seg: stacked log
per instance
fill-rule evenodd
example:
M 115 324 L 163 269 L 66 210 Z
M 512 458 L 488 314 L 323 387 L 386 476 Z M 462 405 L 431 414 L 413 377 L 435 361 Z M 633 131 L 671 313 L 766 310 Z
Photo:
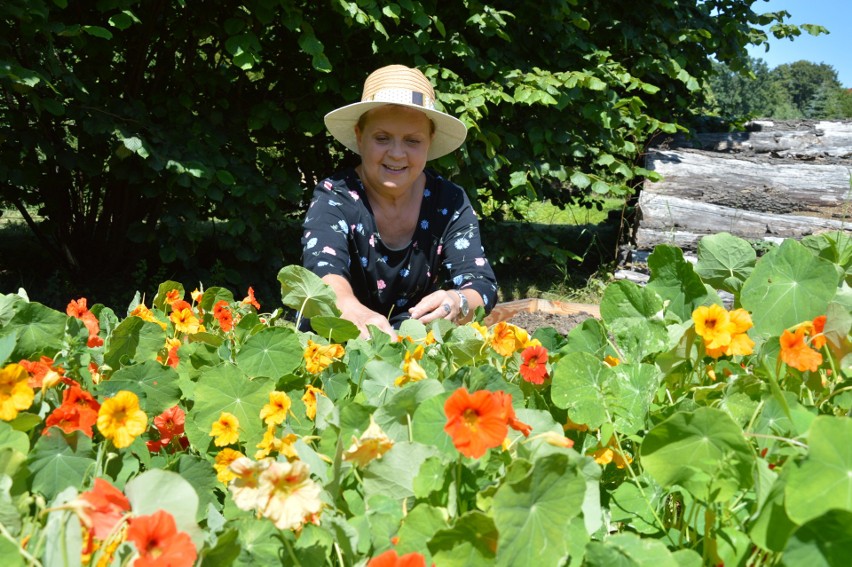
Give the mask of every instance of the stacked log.
M 745 239 L 777 241 L 827 231 L 852 229 L 852 122 L 816 122 L 780 123 L 762 122 L 751 125 L 756 131 L 736 133 L 704 133 L 691 138 L 677 137 L 649 149 L 646 159 L 646 167 L 662 176 L 662 181 L 644 183 L 639 196 L 637 220 L 634 227 L 634 251 L 650 251 L 660 243 L 672 244 L 691 251 L 703 235 L 727 232 Z

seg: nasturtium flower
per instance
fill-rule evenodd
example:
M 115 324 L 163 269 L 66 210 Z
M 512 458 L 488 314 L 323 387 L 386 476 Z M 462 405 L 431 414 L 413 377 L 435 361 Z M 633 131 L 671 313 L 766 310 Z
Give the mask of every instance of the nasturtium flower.
M 239 437 L 239 421 L 236 416 L 228 412 L 222 412 L 217 420 L 212 423 L 209 436 L 214 437 L 214 444 L 219 447 L 222 447 L 236 443 Z
M 540 344 L 537 340 L 531 340 L 526 330 L 501 320 L 493 328 L 488 339 L 493 350 L 502 356 L 507 357 L 511 356 L 515 351 Z
M 753 353 L 754 341 L 745 333 L 754 325 L 750 315 L 745 309 L 737 308 L 729 313 L 730 321 L 734 327 L 730 344 L 726 351 L 725 355 L 736 356 L 744 356 Z
M 343 460 L 353 462 L 356 466 L 363 467 L 373 460 L 379 458 L 385 453 L 392 448 L 394 443 L 383 431 L 371 415 L 369 427 L 357 438 L 352 435 L 352 443 L 349 448 L 343 454 Z
M 42 435 L 49 435 L 50 427 L 57 426 L 66 434 L 77 430 L 81 431 L 90 438 L 93 436 L 93 427 L 97 421 L 100 405 L 91 394 L 83 390 L 78 383 L 74 383 L 63 392 L 63 403 L 47 416 Z
M 801 371 L 816 371 L 822 363 L 822 354 L 809 346 L 805 341 L 805 337 L 807 330 L 804 326 L 798 326 L 793 333 L 788 330 L 784 330 L 780 338 L 781 351 L 780 356 L 781 360 L 788 365 Z
M 194 303 L 199 304 L 202 300 L 203 296 L 203 292 L 202 292 L 196 288 L 190 295 Z
M 248 511 L 255 509 L 258 504 L 260 475 L 269 465 L 271 461 L 267 459 L 256 462 L 246 457 L 238 457 L 230 463 L 229 468 L 234 475 L 228 486 L 235 504 L 239 509 Z
M 500 446 L 508 433 L 508 428 L 506 412 L 501 399 L 496 398 L 491 391 L 480 390 L 470 394 L 466 388 L 462 387 L 453 392 L 446 400 L 444 408 L 447 419 L 444 430 L 451 438 L 456 449 L 464 455 L 473 458 L 478 458 L 484 455 L 488 449 Z
M 136 394 L 122 389 L 113 397 L 105 400 L 98 411 L 97 428 L 105 438 L 110 439 L 117 448 L 124 448 L 130 446 L 135 439 L 146 431 L 148 422 L 147 414 L 140 409 L 139 400 Z
M 28 383 L 33 390 L 53 387 L 63 380 L 65 370 L 60 366 L 55 366 L 52 358 L 42 355 L 38 361 L 21 360 L 19 363 L 30 375 Z
M 496 398 L 503 408 L 503 414 L 508 426 L 522 433 L 525 437 L 528 436 L 531 431 L 531 426 L 520 421 L 516 416 L 512 402 L 512 398 L 511 394 L 501 391 L 495 391 L 492 395 Z
M 267 457 L 272 453 L 282 453 L 293 446 L 288 446 L 283 439 L 276 437 L 276 425 L 268 425 L 268 426 L 261 441 L 255 446 L 259 449 L 255 454 L 255 459 L 259 460 Z
M 567 431 L 572 430 L 580 432 L 585 432 L 590 430 L 587 424 L 583 424 L 575 422 L 569 417 L 566 419 L 566 423 L 562 428 Z
M 620 359 L 616 357 L 610 356 L 612 355 L 609 355 L 605 356 L 603 361 L 607 366 L 611 367 L 615 367 L 619 365 L 620 363 Z
M 532 346 L 524 349 L 521 354 L 522 361 L 519 370 L 521 376 L 525 381 L 538 385 L 543 384 L 548 375 L 547 369 L 546 365 L 548 361 L 548 351 L 542 346 Z
M 107 481 L 101 478 L 95 478 L 93 488 L 80 494 L 76 500 L 70 503 L 70 507 L 76 511 L 82 523 L 93 532 L 95 538 L 105 540 L 114 530 L 131 508 L 130 503 L 123 493 Z
M 306 385 L 306 393 L 301 397 L 306 407 L 306 414 L 308 418 L 312 420 L 315 419 L 317 408 L 317 396 L 321 395 L 325 397 L 325 393 L 322 390 L 311 385 Z
M 246 456 L 244 454 L 231 448 L 226 447 L 216 454 L 213 465 L 215 470 L 217 471 L 217 480 L 225 484 L 226 484 L 238 476 L 230 469 L 230 465 L 239 458 Z
M 290 462 L 273 461 L 259 476 L 258 485 L 257 511 L 263 516 L 271 520 L 278 529 L 298 530 L 307 522 L 313 521 L 323 508 L 320 485 L 310 478 L 309 466 L 299 460 Z
M 78 300 L 72 300 L 66 308 L 66 314 L 70 316 L 81 320 L 87 328 L 89 335 L 87 346 L 92 347 L 103 346 L 103 340 L 99 336 L 99 322 L 97 317 L 87 308 L 87 298 L 81 298 Z
M 153 420 L 154 424 L 157 429 L 160 436 L 160 440 L 163 445 L 168 445 L 175 439 L 179 440 L 185 436 L 185 412 L 180 406 L 176 405 L 170 408 L 165 410 Z
M 286 392 L 272 391 L 269 395 L 269 402 L 262 407 L 260 414 L 260 418 L 268 425 L 279 425 L 285 421 L 288 413 L 290 412 L 292 401 Z
M 345 353 L 344 347 L 339 344 L 322 345 L 309 339 L 303 355 L 306 365 L 306 369 L 309 373 L 317 375 L 330 366 L 335 359 L 340 359 Z
M 416 382 L 427 378 L 426 372 L 418 362 L 423 356 L 424 350 L 422 345 L 418 345 L 413 352 L 406 350 L 403 366 L 403 375 L 397 378 L 394 383 L 398 386 L 402 386 L 410 382 Z
M 820 315 L 812 320 L 813 332 L 811 338 L 812 347 L 818 350 L 823 348 L 827 340 L 824 334 L 824 330 L 827 317 L 824 315 Z
M 400 556 L 398 555 L 396 550 L 390 549 L 377 556 L 369 560 L 366 567 L 426 567 L 426 562 L 425 557 L 417 552 L 413 552 Z
M 214 305 L 213 314 L 223 332 L 230 332 L 234 327 L 234 319 L 229 306 L 228 302 L 224 300 L 220 300 Z
M 130 316 L 134 316 L 142 319 L 147 322 L 152 322 L 158 324 L 164 331 L 168 325 L 166 323 L 157 319 L 152 311 L 142 303 L 140 303 L 131 311 Z
M 534 439 L 541 439 L 550 445 L 563 448 L 572 448 L 574 445 L 574 441 L 562 434 L 549 430 L 547 431 L 530 438 L 530 442 Z
M 29 383 L 29 375 L 24 367 L 16 363 L 11 363 L 0 370 L 0 420 L 9 421 L 14 420 L 20 411 L 26 410 L 32 405 L 34 398 L 34 392 Z
M 195 564 L 197 553 L 196 549 L 188 533 L 178 530 L 174 517 L 167 511 L 161 509 L 150 515 L 137 516 L 130 519 L 127 534 L 127 540 L 135 545 L 139 555 L 133 563 L 134 567 L 153 567 L 158 566 L 181 567 L 190 567 Z
M 487 327 L 475 321 L 472 321 L 467 325 L 473 328 L 482 336 L 483 340 L 488 341 L 490 340 L 490 335 L 489 331 Z
M 721 347 L 727 347 L 731 342 L 731 336 L 735 329 L 735 325 L 731 322 L 729 313 L 721 306 L 717 304 L 707 306 L 700 306 L 693 311 L 692 318 L 695 326 L 696 332 L 704 341 L 706 350 L 718 349 Z
M 174 325 L 177 331 L 190 335 L 205 331 L 199 320 L 193 313 L 190 308 L 185 308 L 180 310 L 175 310 L 170 314 L 170 318 Z
M 165 298 L 165 303 L 171 306 L 176 302 L 182 299 L 183 296 L 179 289 L 172 289 L 168 291 L 167 290 Z
M 622 469 L 629 465 L 633 460 L 631 456 L 619 450 L 614 436 L 608 441 L 607 445 L 603 446 L 599 443 L 597 447 L 591 450 L 588 454 L 592 456 L 599 465 L 605 466 L 611 463 L 615 463 L 617 468 Z
M 252 305 L 255 309 L 259 311 L 261 306 L 258 302 L 255 297 L 253 288 L 249 287 L 247 291 L 247 295 L 241 302 L 242 305 Z
M 177 368 L 180 360 L 179 358 L 178 351 L 182 343 L 180 339 L 171 337 L 166 339 L 165 346 L 166 356 L 167 356 L 165 364 L 173 368 Z M 158 355 L 157 361 L 162 363 L 162 357 Z

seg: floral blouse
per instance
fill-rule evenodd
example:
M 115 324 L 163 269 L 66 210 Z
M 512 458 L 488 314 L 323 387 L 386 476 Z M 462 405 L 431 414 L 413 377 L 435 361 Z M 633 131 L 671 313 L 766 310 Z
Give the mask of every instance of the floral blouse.
M 357 298 L 369 308 L 388 317 L 394 326 L 409 316 L 407 310 L 417 304 L 423 297 L 439 288 L 473 289 L 481 295 L 487 313 L 492 309 L 496 300 L 497 285 L 493 271 L 485 256 L 481 241 L 478 220 L 467 196 L 460 187 L 426 169 L 426 181 L 417 227 L 409 244 L 401 249 L 390 248 L 382 242 L 365 190 L 355 169 L 347 169 L 320 182 L 315 189 L 303 226 L 303 265 L 321 277 L 330 274 L 340 275 L 349 281 Z

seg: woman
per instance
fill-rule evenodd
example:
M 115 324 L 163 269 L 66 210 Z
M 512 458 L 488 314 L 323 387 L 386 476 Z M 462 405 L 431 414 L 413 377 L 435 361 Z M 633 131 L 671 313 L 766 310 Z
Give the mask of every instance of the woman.
M 419 70 L 393 64 L 370 73 L 364 84 L 361 101 L 327 113 L 324 121 L 331 135 L 361 157 L 360 164 L 321 181 L 316 187 L 303 225 L 303 265 L 321 277 L 335 291 L 342 317 L 354 323 L 367 338 L 370 324 L 396 338 L 395 328 L 408 317 L 427 323 L 440 318 L 465 322 L 480 305 L 489 312 L 496 300 L 496 281 L 481 244 L 478 221 L 464 190 L 425 168 L 426 162 L 454 151 L 464 142 L 467 129 L 461 121 L 434 108 L 435 95 L 431 83 Z

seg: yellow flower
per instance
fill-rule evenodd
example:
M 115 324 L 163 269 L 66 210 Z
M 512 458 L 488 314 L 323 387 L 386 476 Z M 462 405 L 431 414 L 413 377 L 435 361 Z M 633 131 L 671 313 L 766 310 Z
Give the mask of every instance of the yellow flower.
M 292 451 L 292 442 L 288 445 L 284 439 L 275 437 L 276 425 L 269 425 L 260 443 L 255 446 L 259 449 L 255 454 L 255 459 L 261 459 L 267 457 L 273 452 L 285 454 Z
M 195 290 L 190 293 L 191 297 L 194 303 L 199 303 L 201 300 L 203 296 L 203 292 L 202 292 L 196 288 Z
M 279 425 L 284 422 L 291 407 L 291 401 L 289 397 L 285 392 L 275 391 L 269 393 L 269 402 L 263 406 L 260 413 L 260 417 L 268 425 Z
M 139 400 L 136 394 L 129 391 L 123 390 L 118 392 L 115 396 L 104 401 L 98 412 L 97 428 L 105 438 L 110 439 L 117 448 L 124 448 L 130 446 L 137 437 L 146 431 L 148 423 L 147 415 L 140 409 Z
M 373 460 L 380 457 L 389 450 L 391 449 L 394 443 L 382 430 L 374 420 L 371 414 L 369 427 L 365 430 L 359 438 L 353 436 L 350 448 L 343 453 L 343 461 L 353 461 L 358 467 L 363 467 Z
M 697 334 L 700 335 L 705 342 L 705 348 L 709 351 L 729 346 L 731 342 L 731 336 L 737 327 L 731 322 L 729 314 L 723 307 L 716 304 L 708 306 L 700 306 L 694 310 L 692 317 Z
M 130 314 L 130 316 L 135 316 L 140 318 L 148 322 L 153 322 L 157 324 L 164 330 L 165 330 L 167 326 L 165 322 L 160 321 L 156 318 L 151 310 L 147 308 L 144 304 L 141 303 L 134 308 L 134 309 Z
M 598 445 L 598 447 L 587 454 L 593 456 L 595 461 L 600 465 L 605 466 L 610 463 L 614 462 L 617 468 L 622 469 L 634 461 L 631 456 L 618 450 L 614 435 L 605 446 Z
M 16 418 L 19 412 L 27 409 L 31 406 L 34 399 L 34 391 L 28 384 L 29 375 L 25 368 L 19 364 L 12 363 L 0 370 L 0 420 L 10 421 Z
M 397 378 L 395 382 L 396 386 L 401 386 L 411 382 L 416 382 L 427 378 L 427 374 L 417 361 L 423 358 L 424 349 L 422 345 L 418 345 L 413 353 L 410 351 L 406 351 L 403 366 L 403 375 Z
M 739 308 L 730 312 L 730 320 L 734 327 L 731 343 L 726 354 L 733 356 L 742 355 L 750 355 L 753 351 L 754 341 L 750 339 L 746 333 L 753 325 L 750 315 L 746 310 Z
M 319 374 L 329 366 L 335 359 L 339 359 L 344 355 L 345 351 L 342 345 L 337 344 L 323 345 L 316 343 L 309 339 L 308 344 L 303 354 L 306 364 L 307 371 L 313 374 Z
M 230 469 L 230 465 L 239 458 L 245 456 L 240 452 L 230 448 L 223 448 L 216 456 L 214 462 L 214 468 L 217 472 L 217 480 L 227 485 L 232 480 L 238 476 Z
M 325 394 L 322 390 L 311 385 L 306 385 L 306 393 L 303 395 L 302 400 L 306 407 L 306 414 L 308 418 L 312 420 L 315 419 L 317 408 L 317 396 L 320 395 L 325 396 Z
M 204 329 L 197 317 L 192 313 L 191 309 L 185 308 L 178 311 L 173 311 L 170 315 L 170 320 L 174 323 L 176 331 L 191 335 L 203 331 Z
M 219 447 L 223 447 L 235 443 L 239 437 L 239 421 L 237 417 L 228 412 L 222 412 L 217 420 L 213 422 L 208 436 L 214 437 L 214 444 Z
M 482 336 L 483 340 L 487 341 L 490 339 L 489 332 L 487 327 L 475 321 L 473 321 L 467 324 L 476 330 Z

